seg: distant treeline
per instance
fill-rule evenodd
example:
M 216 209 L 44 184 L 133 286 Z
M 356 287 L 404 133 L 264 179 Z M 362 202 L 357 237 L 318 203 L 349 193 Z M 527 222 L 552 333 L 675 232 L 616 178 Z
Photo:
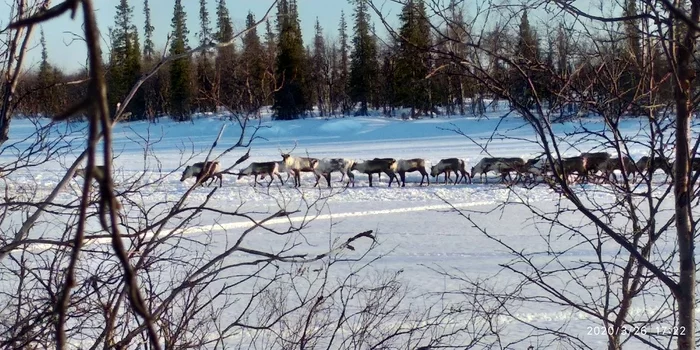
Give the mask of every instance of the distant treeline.
M 207 0 L 200 0 L 198 44 L 234 41 L 234 44 L 169 63 L 145 83 L 128 106 L 132 121 L 168 115 L 180 120 L 188 120 L 193 112 L 208 112 L 222 105 L 236 113 L 256 115 L 262 106 L 272 105 L 277 119 L 297 119 L 315 107 L 322 116 L 337 114 L 364 115 L 372 108 L 393 115 L 396 108 L 409 109 L 412 116 L 442 112 L 452 114 L 484 112 L 483 96 L 511 94 L 527 105 L 536 98 L 543 102 L 562 97 L 556 94 L 573 74 L 577 81 L 591 82 L 586 98 L 596 98 L 596 83 L 608 95 L 613 84 L 622 98 L 633 93 L 640 79 L 640 40 L 632 22 L 617 33 L 573 40 L 573 30 L 561 23 L 537 30 L 529 21 L 527 11 L 521 11 L 520 24 L 511 27 L 496 22 L 487 32 L 472 33 L 463 9 L 454 3 L 436 16 L 427 14 L 424 0 L 407 0 L 400 13 L 397 30 L 385 38 L 377 37 L 368 2 L 351 0 L 355 9 L 349 21 L 342 12 L 336 41 L 328 40 L 318 22 L 312 44 L 305 47 L 302 40 L 296 0 L 280 0 L 277 5 L 277 17 L 257 25 L 253 13 L 248 13 L 246 25 L 252 29 L 236 40 L 225 0 L 218 0 L 214 30 L 207 9 Z M 144 40 L 140 41 L 139 30 L 132 20 L 133 9 L 126 0 L 120 0 L 114 22 L 108 34 L 111 43 L 107 65 L 108 96 L 113 111 L 143 74 L 152 70 L 164 54 L 154 49 L 149 0 L 144 0 Z M 42 61 L 38 70 L 29 72 L 18 86 L 17 113 L 53 115 L 60 112 L 85 92 L 87 71 L 68 74 L 52 66 L 42 32 Z M 181 0 L 175 0 L 168 55 L 183 53 L 191 49 Z M 653 73 L 661 83 L 668 69 L 661 61 L 653 65 Z M 600 80 L 600 69 L 619 71 L 616 81 Z M 478 65 L 489 74 L 480 78 L 469 66 Z M 669 89 L 658 89 L 663 99 L 672 97 Z M 527 68 L 528 80 L 512 70 Z M 572 67 L 583 67 L 574 72 Z

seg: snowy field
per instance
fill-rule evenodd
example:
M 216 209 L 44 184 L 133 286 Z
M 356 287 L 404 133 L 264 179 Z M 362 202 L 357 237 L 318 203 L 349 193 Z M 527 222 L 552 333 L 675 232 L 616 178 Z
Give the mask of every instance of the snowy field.
M 593 250 L 586 246 L 574 244 L 561 228 L 552 230 L 522 205 L 500 206 L 504 203 L 525 200 L 544 211 L 553 211 L 559 203 L 559 195 L 542 186 L 510 188 L 497 182 L 493 173 L 488 184 L 433 184 L 419 188 L 420 174 L 408 174 L 406 188 L 387 187 L 386 175 L 370 189 L 366 175 L 356 174 L 356 185 L 345 189 L 339 181 L 339 174 L 333 174 L 334 188 L 313 188 L 313 176 L 303 173 L 301 189 L 293 189 L 291 181 L 283 186 L 252 188 L 252 178 L 236 179 L 233 175 L 224 176 L 223 187 L 215 192 L 210 200 L 218 209 L 242 208 L 260 217 L 284 207 L 288 210 L 301 209 L 300 213 L 270 221 L 266 226 L 281 228 L 306 223 L 303 234 L 292 242 L 288 237 L 276 237 L 263 229 L 252 231 L 248 245 L 274 250 L 297 243 L 302 251 L 314 254 L 326 251 L 333 240 L 341 240 L 366 230 L 374 230 L 379 244 L 368 258 L 382 256 L 373 266 L 375 270 L 390 273 L 401 271 L 401 279 L 415 299 L 426 293 L 461 290 L 461 282 L 434 272 L 443 269 L 475 280 L 481 278 L 507 292 L 511 277 L 499 266 L 512 260 L 512 254 L 452 210 L 452 206 L 464 210 L 473 221 L 495 238 L 506 241 L 515 248 L 532 253 L 569 248 L 565 255 L 572 264 L 597 259 Z M 232 171 L 244 168 L 249 162 L 280 160 L 280 149 L 287 152 L 297 145 L 293 153 L 319 158 L 330 157 L 369 159 L 376 157 L 424 158 L 434 165 L 442 158 L 458 157 L 466 160 L 468 169 L 486 155 L 530 158 L 538 155 L 540 148 L 532 130 L 519 117 L 511 116 L 502 119 L 494 112 L 489 118 L 446 117 L 405 121 L 395 119 L 350 117 L 326 120 L 317 118 L 283 122 L 264 120 L 251 146 L 250 159 Z M 115 176 L 118 190 L 121 182 L 143 175 L 142 182 L 165 176 L 158 186 L 146 186 L 130 197 L 147 208 L 165 200 L 175 200 L 189 189 L 193 179 L 180 183 L 183 162 L 192 163 L 203 160 L 222 126 L 226 125 L 223 136 L 211 155 L 216 157 L 237 140 L 240 130 L 235 123 L 211 116 L 198 118 L 192 123 L 177 123 L 164 119 L 155 124 L 139 122 L 117 125 L 114 131 Z M 69 134 L 75 151 L 41 166 L 14 173 L 6 185 L 11 193 L 45 197 L 63 176 L 63 171 L 78 154 L 84 138 L 84 124 L 74 123 L 58 129 Z M 570 309 L 557 309 L 548 304 L 540 308 L 526 303 L 514 311 L 516 317 L 537 327 L 564 327 L 592 348 L 604 348 L 606 336 L 590 334 L 589 326 L 596 326 L 585 313 Z M 252 226 L 249 220 L 223 221 L 215 214 L 202 214 L 183 232 L 194 239 L 210 239 L 223 249 L 244 229 Z M 589 151 L 600 151 L 595 140 L 575 134 L 583 126 L 593 130 L 604 130 L 604 124 L 595 119 L 583 124 L 575 122 L 555 126 L 563 139 L 563 153 L 570 156 Z M 503 341 L 527 338 L 529 328 L 507 316 L 501 316 Z M 26 120 L 14 120 L 10 134 L 12 143 L 28 136 L 35 127 Z M 74 180 L 56 200 L 68 203 L 78 199 L 83 181 Z M 643 122 L 628 119 L 622 126 L 623 134 L 643 138 Z M 658 311 L 659 305 L 650 300 L 645 306 L 638 302 L 632 306 L 632 315 L 644 315 Z M 246 149 L 237 149 L 219 158 L 225 169 L 244 153 Z M 200 203 L 210 194 L 210 188 L 197 188 L 190 196 L 189 203 Z M 562 234 L 561 247 L 545 247 L 543 236 Z M 10 161 L 20 151 L 6 150 L 0 156 L 3 163 Z M 44 237 L 51 234 L 49 223 L 30 234 Z M 640 146 L 630 150 L 635 160 L 649 152 Z M 573 212 L 562 219 L 577 224 L 585 219 Z M 602 252 L 602 256 L 617 254 L 617 247 L 610 243 Z M 580 291 L 561 280 L 561 287 L 576 296 Z M 3 231 L 20 221 L 16 218 L 4 222 Z M 358 255 L 369 243 L 363 241 L 355 246 Z M 612 201 L 613 197 L 600 193 L 595 200 Z M 308 212 L 303 203 L 318 201 Z M 459 135 L 452 130 L 457 128 L 469 137 Z M 659 175 L 659 192 L 664 187 Z M 109 241 L 94 241 L 95 246 Z M 465 298 L 456 294 L 453 301 Z M 144 147 L 146 138 L 152 143 Z

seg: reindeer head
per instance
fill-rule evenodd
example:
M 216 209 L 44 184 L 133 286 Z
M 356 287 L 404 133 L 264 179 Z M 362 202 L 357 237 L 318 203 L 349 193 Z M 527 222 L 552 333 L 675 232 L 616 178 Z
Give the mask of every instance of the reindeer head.
M 431 175 L 432 177 L 436 177 L 438 174 L 438 167 L 439 166 L 435 165 L 431 167 Z
M 193 166 L 187 166 L 183 172 L 182 176 L 180 180 L 182 182 L 191 177 L 192 177 L 195 169 Z
M 73 175 L 73 178 L 78 177 L 78 176 L 85 177 L 85 169 L 83 168 L 79 168 L 78 170 L 77 168 Z

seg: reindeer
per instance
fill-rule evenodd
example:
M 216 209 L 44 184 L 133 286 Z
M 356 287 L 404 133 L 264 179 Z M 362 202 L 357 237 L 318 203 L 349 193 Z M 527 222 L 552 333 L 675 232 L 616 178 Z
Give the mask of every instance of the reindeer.
M 603 171 L 606 180 L 609 180 L 611 174 L 614 182 L 617 182 L 617 177 L 614 172 L 615 170 L 626 171 L 631 177 L 633 180 L 636 176 L 636 165 L 629 157 L 623 156 L 622 159 L 618 158 L 611 158 L 606 161 L 599 166 L 599 170 Z
M 563 169 L 563 175 L 568 183 L 568 178 L 573 172 L 577 173 L 576 181 L 578 182 L 581 177 L 587 178 L 586 177 L 588 171 L 586 165 L 586 157 L 577 156 L 575 157 L 563 158 L 561 161 L 562 171 Z
M 223 177 L 220 171 L 220 163 L 217 161 L 208 161 L 206 162 L 200 162 L 196 163 L 191 166 L 187 166 L 183 172 L 182 176 L 180 180 L 182 182 L 191 177 L 196 177 L 197 182 L 203 186 L 206 181 L 209 180 L 208 186 L 217 179 L 219 180 L 219 188 L 222 184 Z
M 287 169 L 293 173 L 294 177 L 294 181 L 295 187 L 300 187 L 300 172 L 313 172 L 316 177 L 316 182 L 318 182 L 320 176 L 316 174 L 316 167 L 318 163 L 318 159 L 314 158 L 304 157 L 294 157 L 289 154 L 282 153 L 281 155 Z
M 396 167 L 396 160 L 392 158 L 393 159 L 386 160 L 376 159 L 359 162 L 355 162 L 351 167 L 350 171 L 356 171 L 367 174 L 369 178 L 369 183 L 370 187 L 373 187 L 372 182 L 372 174 L 385 172 L 390 178 L 389 184 L 389 188 L 396 177 L 395 173 Z M 398 178 L 397 181 L 398 184 Z
M 285 180 L 283 180 L 283 184 L 287 182 L 292 175 L 293 177 L 293 172 L 289 169 L 287 167 L 284 161 L 276 161 L 274 162 L 278 164 L 278 171 L 280 174 L 284 173 L 288 174 Z M 261 174 L 260 175 L 260 180 L 264 180 L 266 176 L 267 175 L 263 173 Z
M 99 183 L 100 183 L 104 182 L 105 178 L 105 169 L 103 165 L 95 165 L 93 171 L 93 178 Z M 73 174 L 73 178 L 75 178 L 79 176 L 83 178 L 85 178 L 87 170 L 84 168 L 78 168 L 80 169 L 76 169 L 75 173 Z
M 510 177 L 512 182 L 511 172 L 517 172 L 519 177 L 515 179 L 519 181 L 520 175 L 524 170 L 526 163 L 524 159 L 516 157 L 502 157 L 500 158 L 495 158 L 497 161 L 490 166 L 490 170 L 497 172 L 501 175 L 501 182 L 504 183 L 506 176 Z
M 651 176 L 657 169 L 661 169 L 665 174 L 670 175 L 672 174 L 672 167 L 671 163 L 666 157 L 662 156 L 658 156 L 654 158 L 653 163 L 651 157 L 647 156 L 643 156 L 635 163 L 638 173 L 643 176 L 643 173 L 646 172 Z
M 498 172 L 501 176 L 501 182 L 505 182 L 505 177 L 510 175 L 510 171 L 522 172 L 525 166 L 525 160 L 517 157 L 484 157 L 472 169 L 472 176 L 475 176 L 476 172 L 480 174 L 480 180 L 482 179 L 482 175 L 486 174 L 491 171 Z M 486 176 L 486 183 L 488 183 L 488 176 Z
M 277 176 L 283 186 L 284 183 L 279 172 L 279 163 L 273 161 L 271 162 L 254 162 L 244 169 L 240 171 L 238 175 L 238 180 L 245 176 L 254 175 L 254 187 L 256 187 L 258 180 L 258 175 L 270 175 L 270 180 L 268 184 L 269 188 L 274 180 L 274 176 Z
M 314 186 L 315 187 L 319 185 L 320 176 L 324 177 L 328 183 L 328 187 L 332 187 L 331 182 L 331 172 L 340 172 L 342 176 L 341 180 L 342 182 L 346 174 L 350 178 L 346 186 L 348 186 L 352 182 L 354 188 L 354 174 L 350 171 L 355 160 L 339 158 L 324 158 L 319 161 L 316 168 L 315 173 L 317 176 L 317 180 Z
M 405 187 L 405 174 L 408 172 L 413 172 L 417 171 L 421 173 L 421 181 L 419 186 L 422 186 L 425 177 L 427 181 L 427 185 L 429 186 L 430 182 L 428 174 L 426 170 L 425 160 L 420 158 L 413 158 L 415 159 L 399 160 L 397 163 L 397 172 L 399 175 L 402 183 L 402 187 Z
M 498 162 L 498 158 L 489 157 L 485 157 L 480 160 L 475 166 L 471 168 L 471 176 L 473 177 L 478 173 L 480 176 L 480 181 L 484 182 L 481 177 L 491 171 L 491 166 Z M 488 176 L 486 176 L 486 183 L 488 183 Z
M 527 160 L 523 166 L 521 170 L 521 174 L 524 174 L 526 180 L 531 177 L 532 182 L 535 182 L 537 180 L 537 176 L 542 176 L 544 177 L 547 172 L 547 168 L 546 167 L 547 163 L 547 159 L 543 155 L 538 156 L 538 157 Z
M 463 160 L 456 158 L 449 158 L 447 159 L 443 159 L 435 165 L 431 167 L 431 176 L 436 178 L 435 182 L 439 182 L 439 175 L 445 172 L 445 185 L 451 177 L 451 172 L 455 173 L 457 177 L 454 184 L 460 183 L 462 179 L 471 183 L 471 174 L 465 170 L 465 163 Z
M 612 157 L 608 152 L 589 152 L 587 153 L 581 153 L 580 156 L 585 159 L 586 175 L 585 173 L 584 179 L 588 180 L 588 176 L 595 175 L 600 171 L 606 172 L 600 167 Z
M 395 161 L 395 158 L 375 158 L 372 160 L 379 160 L 389 162 Z M 378 177 L 380 181 L 381 179 L 381 173 L 378 173 Z

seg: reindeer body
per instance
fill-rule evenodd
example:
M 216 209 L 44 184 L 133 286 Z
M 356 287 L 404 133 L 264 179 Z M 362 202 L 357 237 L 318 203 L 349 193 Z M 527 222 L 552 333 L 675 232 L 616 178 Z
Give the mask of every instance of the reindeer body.
M 499 158 L 485 157 L 480 160 L 475 166 L 471 168 L 471 176 L 473 177 L 478 173 L 480 176 L 480 181 L 484 182 L 481 177 L 491 171 L 491 167 L 496 163 L 497 163 Z M 488 183 L 488 176 L 486 176 L 486 183 Z
M 217 161 L 210 161 L 206 162 L 200 162 L 196 163 L 191 166 L 187 166 L 183 172 L 182 176 L 180 180 L 182 182 L 191 177 L 195 177 L 198 183 L 203 186 L 206 181 L 209 180 L 208 186 L 217 179 L 219 180 L 219 187 L 223 186 L 222 185 L 222 175 L 220 172 L 220 163 Z
M 603 163 L 599 165 L 598 169 L 602 171 L 607 181 L 612 174 L 613 181 L 617 182 L 617 177 L 614 172 L 616 170 L 625 171 L 628 175 L 632 175 L 633 180 L 636 176 L 636 165 L 629 157 L 623 156 L 622 159 L 618 158 L 611 158 L 607 160 Z
M 354 170 L 368 175 L 370 187 L 373 187 L 372 180 L 372 174 L 379 173 L 386 173 L 390 177 L 389 188 L 396 177 L 395 172 L 397 168 L 395 159 L 392 158 L 387 160 L 382 159 L 378 159 L 368 160 L 360 162 L 355 162 L 351 167 L 351 171 Z M 397 181 L 398 184 L 398 178 Z
M 395 161 L 395 158 L 374 158 L 373 160 L 379 161 L 383 161 L 390 162 Z M 381 179 L 381 173 L 378 173 L 378 177 L 380 181 Z
M 421 173 L 421 181 L 419 186 L 422 186 L 424 177 L 427 181 L 427 185 L 429 186 L 430 182 L 428 174 L 426 170 L 425 160 L 421 158 L 415 158 L 413 159 L 402 159 L 397 162 L 397 173 L 398 173 L 402 183 L 402 187 L 405 187 L 405 174 L 408 172 L 415 172 L 417 171 Z
M 445 172 L 445 184 L 451 177 L 451 172 L 453 172 L 457 175 L 454 184 L 460 183 L 462 179 L 471 182 L 471 174 L 468 173 L 465 168 L 465 163 L 463 160 L 456 158 L 449 158 L 447 159 L 443 159 L 435 165 L 431 167 L 431 176 L 436 177 L 436 182 L 439 182 L 439 175 Z
M 655 157 L 652 163 L 651 157 L 647 156 L 642 156 L 636 163 L 637 171 L 641 174 L 645 172 L 652 174 L 657 170 L 660 169 L 665 173 L 670 176 L 673 173 L 672 168 L 672 164 L 669 160 L 664 157 Z M 693 167 L 695 163 L 695 160 L 693 160 Z
M 283 184 L 287 181 L 288 181 L 291 176 L 293 176 L 293 172 L 289 169 L 287 167 L 284 161 L 276 161 L 274 162 L 278 164 L 278 171 L 280 174 L 284 173 L 288 174 L 285 180 L 283 180 Z M 260 174 L 261 178 L 259 179 L 264 180 L 266 176 L 266 174 L 262 173 L 264 174 Z
M 316 168 L 318 164 L 318 158 L 300 157 L 294 157 L 289 154 L 281 154 L 284 163 L 287 169 L 293 173 L 294 177 L 295 187 L 300 187 L 300 172 L 313 172 L 316 177 L 316 181 L 318 182 L 320 176 L 316 174 Z
M 586 165 L 586 157 L 577 156 L 576 157 L 562 158 L 561 164 L 563 169 L 564 175 L 567 179 L 573 172 L 577 172 L 577 182 L 582 176 L 586 179 L 588 171 Z
M 518 172 L 518 179 L 520 175 L 524 170 L 526 163 L 524 159 L 516 157 L 501 157 L 499 158 L 495 158 L 497 161 L 490 166 L 490 170 L 497 172 L 501 175 L 501 182 L 505 182 L 506 176 L 511 177 L 510 172 Z
M 335 158 L 323 158 L 318 163 L 315 172 L 317 176 L 317 180 L 314 187 L 318 186 L 321 175 L 327 180 L 328 187 L 332 187 L 331 182 L 331 172 L 340 172 L 342 175 L 341 180 L 342 182 L 346 174 L 349 179 L 347 186 L 352 182 L 354 188 L 354 176 L 350 170 L 355 162 L 351 159 Z
M 258 180 L 258 175 L 270 175 L 270 180 L 268 184 L 269 188 L 274 180 L 274 176 L 277 176 L 281 184 L 285 184 L 284 183 L 279 172 L 279 163 L 274 161 L 270 162 L 254 162 L 244 169 L 240 171 L 238 175 L 238 180 L 245 176 L 254 175 L 254 187 L 256 187 Z
M 100 183 L 104 182 L 105 178 L 105 170 L 104 166 L 100 165 L 98 165 L 94 167 L 93 172 L 93 176 L 96 181 Z M 81 177 L 85 178 L 86 174 L 86 169 L 82 168 L 78 168 L 80 169 L 76 169 L 75 173 L 73 174 L 73 178 L 80 176 Z
M 584 178 L 587 179 L 589 175 L 596 175 L 600 171 L 605 172 L 603 164 L 605 164 L 612 156 L 607 152 L 589 152 L 587 153 L 581 153 L 580 155 L 585 161 L 586 174 Z
M 535 182 L 538 176 L 543 176 L 548 172 L 547 165 L 547 159 L 543 156 L 539 156 L 539 157 L 527 160 L 520 171 L 526 176 L 526 179 L 531 178 L 531 182 Z

